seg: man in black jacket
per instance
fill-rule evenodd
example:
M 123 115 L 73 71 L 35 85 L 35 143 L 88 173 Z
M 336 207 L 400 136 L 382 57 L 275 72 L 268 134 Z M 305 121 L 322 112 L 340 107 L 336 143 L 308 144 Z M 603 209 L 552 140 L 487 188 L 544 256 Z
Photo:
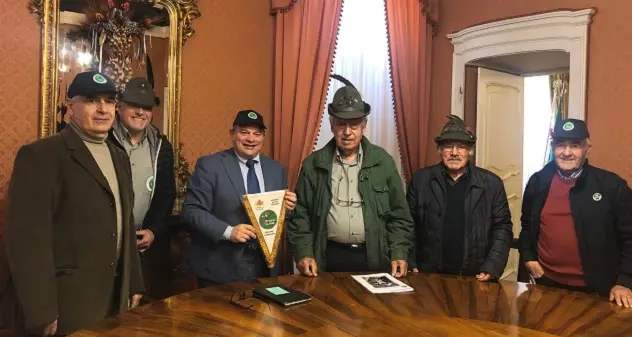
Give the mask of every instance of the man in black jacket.
M 569 119 L 556 124 L 551 145 L 555 159 L 530 178 L 524 193 L 521 222 L 520 253 L 528 271 L 538 284 L 607 295 L 620 306 L 632 307 L 632 200 L 632 193 L 625 180 L 613 173 L 589 165 L 587 159 L 590 149 L 589 135 L 585 121 Z
M 476 139 L 472 132 L 458 116 L 449 116 L 449 120 L 445 125 L 440 136 L 435 139 L 442 162 L 436 165 L 419 170 L 415 173 L 409 186 L 407 196 L 409 206 L 415 225 L 415 246 L 410 263 L 414 272 L 419 271 L 474 276 L 482 282 L 500 278 L 507 263 L 512 235 L 512 223 L 505 190 L 502 180 L 493 173 L 468 163 L 472 154 Z
M 151 124 L 156 98 L 150 82 L 143 78 L 133 78 L 127 84 L 124 91 L 120 96 L 120 102 L 117 117 L 110 132 L 110 139 L 124 149 L 128 155 L 131 163 L 135 196 L 134 201 L 134 216 L 137 232 L 137 246 L 141 252 L 147 250 L 154 241 L 155 237 L 159 236 L 166 231 L 166 220 L 171 215 L 176 195 L 174 171 L 174 155 L 172 146 L 165 135 L 161 134 L 157 128 Z

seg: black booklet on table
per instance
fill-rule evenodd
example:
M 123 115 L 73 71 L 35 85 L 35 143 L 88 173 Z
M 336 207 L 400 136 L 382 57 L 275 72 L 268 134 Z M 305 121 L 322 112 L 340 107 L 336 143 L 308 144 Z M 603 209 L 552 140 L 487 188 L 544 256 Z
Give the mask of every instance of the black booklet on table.
M 285 307 L 287 307 L 307 302 L 311 300 L 312 296 L 296 290 L 280 285 L 271 285 L 254 288 L 254 293 L 255 297 L 259 298 L 266 301 L 271 301 L 279 304 Z

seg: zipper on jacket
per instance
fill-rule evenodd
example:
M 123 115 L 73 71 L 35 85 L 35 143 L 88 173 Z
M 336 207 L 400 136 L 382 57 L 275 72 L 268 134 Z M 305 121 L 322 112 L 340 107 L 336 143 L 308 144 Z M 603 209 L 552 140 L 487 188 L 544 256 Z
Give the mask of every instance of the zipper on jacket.
M 463 249 L 462 260 L 459 272 L 459 275 L 463 276 L 463 271 L 466 260 L 468 253 L 468 237 L 471 230 L 467 224 L 468 220 L 468 214 L 469 214 L 468 210 L 470 205 L 464 202 L 464 224 L 463 222 L 464 230 L 464 244 Z M 472 188 L 471 181 L 470 180 L 470 184 L 467 188 L 465 194 L 465 200 L 471 203 L 471 198 L 467 198 L 471 192 Z
M 162 137 L 161 139 L 159 135 L 159 140 L 154 161 L 153 172 L 154 182 L 150 197 L 149 203 L 151 204 L 151 203 L 153 199 L 155 188 L 157 184 L 157 164 L 161 147 L 162 141 Z

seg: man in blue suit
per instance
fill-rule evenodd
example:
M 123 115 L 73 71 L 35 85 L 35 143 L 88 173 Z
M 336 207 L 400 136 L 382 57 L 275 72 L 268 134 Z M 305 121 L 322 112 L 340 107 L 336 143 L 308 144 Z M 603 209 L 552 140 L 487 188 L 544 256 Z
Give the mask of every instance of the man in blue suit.
M 256 238 L 255 232 L 241 203 L 241 196 L 248 194 L 287 189 L 287 180 L 285 168 L 279 163 L 261 154 L 266 127 L 262 116 L 254 110 L 241 110 L 237 114 L 230 132 L 232 139 L 232 148 L 199 158 L 194 171 L 189 180 L 187 193 L 184 200 L 181 216 L 191 229 L 191 245 L 188 256 L 188 260 L 196 277 L 200 288 L 222 283 L 248 280 L 256 278 L 273 276 L 277 272 L 268 268 Z M 292 211 L 296 204 L 296 194 L 288 191 L 285 197 L 287 211 Z

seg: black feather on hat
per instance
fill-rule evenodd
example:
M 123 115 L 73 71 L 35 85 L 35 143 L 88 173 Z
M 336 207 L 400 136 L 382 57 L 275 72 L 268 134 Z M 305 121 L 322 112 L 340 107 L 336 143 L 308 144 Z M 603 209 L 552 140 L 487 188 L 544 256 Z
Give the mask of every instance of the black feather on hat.
M 154 102 L 155 100 L 155 105 L 158 106 L 160 105 L 160 97 L 156 94 L 155 89 L 154 76 L 153 71 L 153 67 L 149 56 L 147 53 L 146 58 L 146 60 L 147 78 L 150 83 L 155 95 Z
M 336 74 L 331 74 L 331 78 L 335 79 L 341 82 L 347 86 L 349 86 L 357 90 L 353 84 L 347 79 L 340 75 Z
M 331 78 L 335 79 L 346 85 L 337 90 L 332 101 L 328 106 L 328 112 L 329 114 L 341 119 L 354 119 L 367 116 L 370 112 L 371 108 L 369 104 L 363 101 L 359 92 L 351 82 L 342 76 L 337 74 L 332 74 Z

